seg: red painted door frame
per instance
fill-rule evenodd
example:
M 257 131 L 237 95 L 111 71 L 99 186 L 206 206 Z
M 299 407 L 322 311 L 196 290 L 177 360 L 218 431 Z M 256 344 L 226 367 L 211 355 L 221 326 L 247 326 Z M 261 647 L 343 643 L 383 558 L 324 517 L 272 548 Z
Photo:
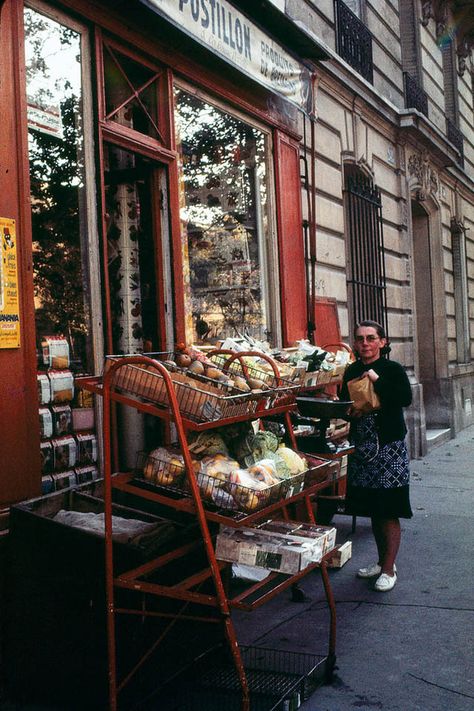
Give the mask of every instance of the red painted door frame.
M 295 341 L 307 337 L 307 290 L 304 243 L 302 224 L 300 161 L 299 144 L 295 141 L 279 131 L 275 131 L 274 139 L 275 157 L 277 212 L 280 286 L 281 290 L 281 315 L 283 343 L 287 346 L 295 346 Z

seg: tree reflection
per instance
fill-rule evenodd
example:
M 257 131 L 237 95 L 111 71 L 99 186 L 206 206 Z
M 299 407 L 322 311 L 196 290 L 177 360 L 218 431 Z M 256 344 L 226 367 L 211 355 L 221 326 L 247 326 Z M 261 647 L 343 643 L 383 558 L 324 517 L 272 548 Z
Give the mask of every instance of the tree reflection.
M 177 124 L 181 148 L 183 201 L 181 212 L 185 241 L 184 250 L 192 315 L 192 339 L 198 342 L 213 341 L 246 329 L 253 337 L 262 338 L 266 326 L 262 281 L 262 239 L 267 225 L 266 210 L 265 135 L 255 128 L 188 93 L 176 90 Z
M 83 132 L 81 112 L 80 77 L 80 38 L 77 33 L 27 8 L 25 16 L 26 67 L 28 106 L 55 115 L 56 119 L 57 136 L 29 126 L 29 148 L 33 244 L 34 281 L 37 331 L 38 338 L 46 334 L 63 334 L 68 337 L 73 354 L 85 364 L 85 337 L 88 332 L 88 318 L 84 301 L 85 293 L 81 232 L 84 166 L 82 156 Z

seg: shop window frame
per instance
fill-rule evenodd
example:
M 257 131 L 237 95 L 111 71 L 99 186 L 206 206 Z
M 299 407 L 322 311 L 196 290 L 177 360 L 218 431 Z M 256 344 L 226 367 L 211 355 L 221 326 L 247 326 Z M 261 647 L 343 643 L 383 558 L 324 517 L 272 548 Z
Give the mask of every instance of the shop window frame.
M 141 52 L 132 50 L 122 42 L 102 32 L 101 28 L 96 27 L 95 41 L 98 126 L 98 152 L 100 197 L 101 205 L 105 206 L 104 163 L 104 144 L 111 144 L 130 152 L 149 158 L 155 165 L 166 169 L 168 196 L 167 202 L 168 214 L 168 224 L 165 237 L 162 231 L 153 234 L 157 256 L 157 268 L 163 266 L 162 261 L 168 261 L 170 272 L 163 281 L 163 293 L 158 294 L 158 307 L 159 309 L 172 291 L 174 296 L 173 303 L 168 308 L 172 309 L 174 325 L 174 332 L 171 337 L 168 321 L 160 328 L 159 337 L 167 348 L 173 348 L 173 343 L 183 339 L 184 307 L 179 280 L 182 273 L 182 262 L 180 253 L 177 247 L 180 237 L 178 183 L 177 172 L 177 155 L 172 146 L 173 138 L 172 107 L 172 72 L 170 68 L 150 58 Z M 157 102 L 160 132 L 165 145 L 153 137 L 126 126 L 121 125 L 107 117 L 105 95 L 104 63 L 103 58 L 104 42 L 121 54 L 155 72 L 161 74 L 157 83 Z M 104 298 L 106 317 L 105 335 L 107 352 L 112 353 L 112 338 L 110 293 L 108 271 L 103 269 Z M 108 265 L 107 241 L 105 237 L 107 230 L 105 210 L 102 206 L 102 264 Z M 156 183 L 158 191 L 162 188 Z M 163 243 L 168 238 L 168 244 Z
M 262 242 L 261 268 L 264 273 L 262 284 L 265 300 L 268 306 L 267 325 L 267 337 L 274 345 L 282 344 L 281 304 L 280 295 L 279 262 L 280 258 L 277 237 L 277 197 L 275 187 L 275 172 L 274 159 L 275 143 L 272 129 L 238 108 L 213 94 L 191 84 L 181 77 L 175 75 L 173 79 L 173 86 L 187 92 L 242 121 L 265 134 L 268 144 L 268 149 L 266 153 L 266 164 L 268 199 L 268 231 Z M 174 105 L 172 129 L 174 133 Z M 173 150 L 178 151 L 176 142 Z
M 98 119 L 102 137 L 107 140 L 122 144 L 124 148 L 131 150 L 138 150 L 152 157 L 159 156 L 162 161 L 169 162 L 175 158 L 171 150 L 172 139 L 171 104 L 171 70 L 157 61 L 152 61 L 145 55 L 128 47 L 124 43 L 102 32 L 101 28 L 96 28 L 97 95 L 98 99 Z M 156 75 L 157 128 L 161 140 L 132 128 L 118 124 L 112 117 L 115 112 L 107 112 L 106 103 L 104 48 L 122 55 L 149 70 Z

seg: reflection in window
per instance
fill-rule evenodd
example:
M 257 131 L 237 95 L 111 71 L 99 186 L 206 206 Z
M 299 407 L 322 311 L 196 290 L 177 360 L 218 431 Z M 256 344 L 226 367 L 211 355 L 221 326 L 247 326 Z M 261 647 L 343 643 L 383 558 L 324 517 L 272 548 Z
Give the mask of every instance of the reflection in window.
M 24 19 L 29 139 L 35 301 L 38 344 L 44 335 L 63 335 L 69 342 L 71 365 L 77 369 L 91 369 L 91 354 L 88 347 L 90 318 L 87 285 L 87 273 L 84 260 L 85 246 L 81 238 L 86 236 L 85 211 L 82 108 L 81 103 L 81 57 L 80 34 L 30 9 L 25 9 Z
M 244 332 L 258 339 L 265 338 L 268 316 L 265 309 L 264 251 L 263 246 L 268 232 L 268 176 L 265 163 L 267 138 L 264 133 L 233 116 L 180 89 L 175 90 L 177 132 L 181 159 L 181 206 L 187 323 L 186 338 L 188 342 L 209 343 Z

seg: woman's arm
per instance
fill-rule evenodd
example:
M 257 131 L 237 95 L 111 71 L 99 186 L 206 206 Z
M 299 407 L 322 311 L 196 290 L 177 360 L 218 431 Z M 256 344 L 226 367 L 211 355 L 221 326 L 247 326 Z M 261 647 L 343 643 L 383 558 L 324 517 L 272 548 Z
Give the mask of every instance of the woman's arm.
M 407 407 L 412 403 L 412 393 L 410 383 L 407 375 L 403 367 L 398 363 L 394 361 L 388 361 L 386 367 L 377 375 L 379 376 L 374 382 L 374 390 L 379 395 L 382 405 L 389 406 Z

